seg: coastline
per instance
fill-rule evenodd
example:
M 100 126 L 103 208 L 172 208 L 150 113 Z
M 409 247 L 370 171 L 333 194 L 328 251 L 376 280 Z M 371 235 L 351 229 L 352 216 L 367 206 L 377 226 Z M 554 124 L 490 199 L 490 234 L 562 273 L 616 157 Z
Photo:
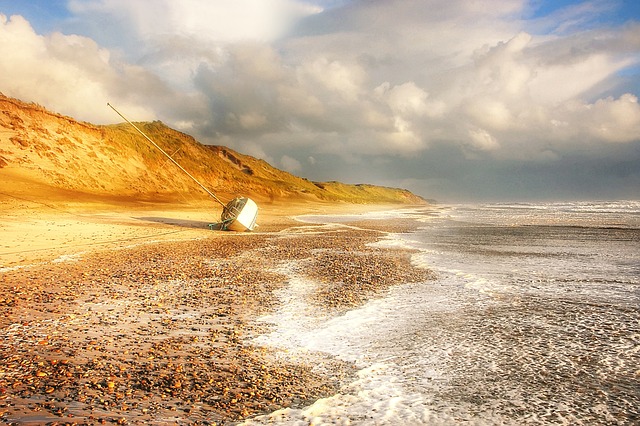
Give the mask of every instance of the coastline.
M 0 373 L 1 417 L 5 422 L 159 424 L 169 422 L 223 424 L 281 408 L 304 405 L 335 392 L 342 378 L 352 373 L 350 366 L 336 361 L 332 377 L 314 372 L 311 365 L 279 361 L 272 350 L 249 345 L 247 340 L 263 332 L 254 320 L 278 306 L 274 291 L 287 285 L 286 277 L 276 271 L 278 266 L 291 261 L 305 261 L 304 275 L 323 284 L 312 302 L 320 309 L 350 309 L 399 282 L 430 279 L 431 272 L 412 266 L 409 251 L 368 246 L 389 231 L 409 231 L 413 225 L 409 222 L 394 225 L 368 221 L 333 226 L 296 222 L 291 216 L 303 214 L 353 213 L 404 208 L 396 205 L 340 205 L 299 204 L 269 206 L 260 218 L 258 233 L 211 232 L 205 225 L 211 214 L 203 209 L 81 212 L 72 218 L 83 226 L 53 222 L 56 214 L 39 211 L 33 220 L 54 229 L 42 248 L 20 241 L 12 252 L 4 248 L 3 258 L 14 256 L 0 275 L 3 296 L 0 302 L 2 340 Z M 56 227 L 68 229 L 56 234 Z M 31 232 L 42 232 L 32 225 Z
M 88 202 L 66 203 L 48 203 L 4 197 L 0 207 L 0 270 L 71 258 L 95 251 L 116 249 L 142 244 L 166 241 L 183 241 L 233 235 L 234 233 L 210 231 L 208 224 L 214 224 L 219 220 L 221 209 L 214 203 L 195 202 L 191 204 L 158 204 L 126 202 L 121 205 L 103 204 Z M 304 202 L 280 203 L 259 204 L 258 225 L 256 233 L 275 232 L 297 224 L 295 217 L 310 214 L 354 214 L 412 207 L 393 204 L 361 204 Z

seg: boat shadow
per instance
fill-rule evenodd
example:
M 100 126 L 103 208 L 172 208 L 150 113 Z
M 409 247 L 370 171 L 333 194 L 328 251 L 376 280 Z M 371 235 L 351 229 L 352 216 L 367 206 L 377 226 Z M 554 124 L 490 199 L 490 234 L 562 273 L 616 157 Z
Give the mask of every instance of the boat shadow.
M 208 222 L 195 220 L 173 218 L 163 217 L 157 217 L 133 217 L 137 220 L 150 222 L 157 223 L 174 226 L 185 228 L 198 229 L 202 229 L 221 230 L 221 224 L 213 221 Z

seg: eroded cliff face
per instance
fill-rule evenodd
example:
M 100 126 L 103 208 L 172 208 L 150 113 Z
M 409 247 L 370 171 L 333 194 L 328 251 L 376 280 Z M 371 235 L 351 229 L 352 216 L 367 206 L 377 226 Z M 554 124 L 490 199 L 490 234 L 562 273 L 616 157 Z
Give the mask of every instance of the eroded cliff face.
M 98 126 L 48 111 L 43 107 L 0 95 L 0 192 L 6 195 L 29 196 L 39 199 L 64 198 L 165 201 L 193 201 L 208 199 L 208 195 L 128 124 Z M 160 122 L 136 123 L 149 136 L 208 189 L 224 198 L 231 198 L 241 194 L 263 201 L 283 199 L 341 201 L 364 203 L 394 202 L 401 203 L 424 203 L 423 199 L 405 190 L 364 185 L 348 185 L 335 182 L 315 183 L 274 168 L 264 161 L 234 151 L 226 147 L 203 145 L 190 136 L 170 128 Z

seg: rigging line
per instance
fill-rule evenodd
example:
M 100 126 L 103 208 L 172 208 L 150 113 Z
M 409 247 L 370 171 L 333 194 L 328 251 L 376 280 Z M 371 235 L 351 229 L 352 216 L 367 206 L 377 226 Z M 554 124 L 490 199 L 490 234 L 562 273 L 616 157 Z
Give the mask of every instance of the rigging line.
M 216 201 L 224 207 L 226 206 L 217 196 L 210 191 L 177 162 L 159 146 L 141 130 L 132 122 L 123 115 L 113 106 L 107 101 L 107 105 L 111 108 L 122 118 L 133 127 L 154 146 L 186 174 L 195 182 Z

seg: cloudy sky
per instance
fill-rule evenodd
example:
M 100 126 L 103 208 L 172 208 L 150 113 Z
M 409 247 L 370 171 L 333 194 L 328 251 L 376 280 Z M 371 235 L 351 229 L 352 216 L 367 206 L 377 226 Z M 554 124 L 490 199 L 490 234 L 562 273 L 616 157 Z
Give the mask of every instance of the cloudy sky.
M 308 179 L 368 183 L 407 188 L 424 197 L 447 201 L 619 199 L 640 199 L 640 2 L 633 0 L 205 0 L 0 0 L 0 92 L 91 123 L 106 124 L 122 121 L 105 103 L 110 102 L 133 121 L 158 120 L 192 135 L 204 143 L 225 145 Z

